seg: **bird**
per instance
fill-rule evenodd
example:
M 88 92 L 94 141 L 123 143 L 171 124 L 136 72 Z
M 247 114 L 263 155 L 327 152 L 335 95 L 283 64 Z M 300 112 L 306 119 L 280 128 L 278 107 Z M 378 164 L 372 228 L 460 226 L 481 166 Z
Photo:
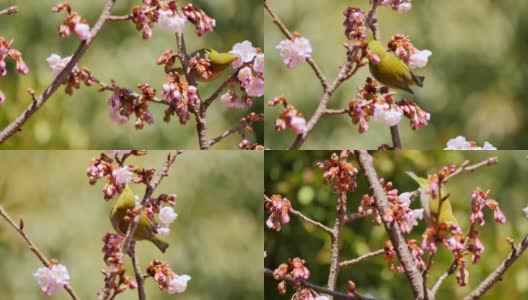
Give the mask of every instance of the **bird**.
M 135 196 L 129 185 L 127 183 L 117 202 L 113 208 L 110 215 L 110 219 L 113 227 L 118 234 L 122 236 L 126 235 L 131 219 L 127 214 L 127 210 L 132 210 L 136 207 L 135 200 Z M 136 241 L 147 240 L 151 242 L 164 253 L 169 245 L 168 243 L 158 238 L 157 231 L 152 223 L 144 213 L 143 213 L 140 218 L 135 232 L 133 238 Z
M 435 224 L 441 224 L 443 223 L 447 225 L 451 223 L 454 225 L 458 225 L 457 221 L 453 213 L 452 206 L 449 197 L 445 198 L 440 208 L 440 200 L 435 198 L 434 200 L 427 192 L 426 189 L 430 184 L 428 179 L 419 177 L 414 173 L 409 171 L 405 172 L 420 185 L 420 201 L 422 206 L 424 210 L 424 216 L 428 226 L 434 225 L 436 219 L 437 223 Z M 444 186 L 441 189 L 440 195 L 447 196 Z
M 212 81 L 220 77 L 224 72 L 231 64 L 234 61 L 239 57 L 229 52 L 222 53 L 210 48 L 204 48 L 195 51 L 189 54 L 189 58 L 202 59 L 209 59 L 211 63 L 210 67 L 206 69 L 208 76 L 205 77 L 194 69 L 189 70 L 190 74 L 196 81 L 205 82 Z M 183 68 L 176 68 L 176 70 L 180 75 L 184 75 Z
M 407 64 L 394 54 L 390 52 L 377 40 L 371 40 L 366 47 L 368 51 L 378 56 L 379 62 L 375 63 L 372 59 L 369 62 L 369 70 L 376 80 L 388 87 L 403 90 L 408 92 L 414 94 L 413 90 L 409 87 L 415 85 L 422 88 L 425 77 L 415 75 Z

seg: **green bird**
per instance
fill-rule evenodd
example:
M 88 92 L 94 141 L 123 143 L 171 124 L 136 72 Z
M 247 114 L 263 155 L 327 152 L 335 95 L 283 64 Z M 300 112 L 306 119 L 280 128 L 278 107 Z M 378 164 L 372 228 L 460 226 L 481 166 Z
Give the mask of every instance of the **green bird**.
M 367 50 L 379 57 L 380 61 L 375 63 L 370 60 L 369 65 L 370 71 L 374 78 L 383 84 L 388 87 L 407 91 L 412 94 L 415 94 L 409 87 L 414 85 L 422 87 L 425 77 L 415 75 L 407 64 L 394 54 L 390 52 L 377 40 L 372 40 L 368 43 Z
M 188 57 L 195 58 L 207 58 L 210 60 L 211 64 L 209 71 L 211 71 L 211 75 L 205 78 L 195 70 L 191 70 L 191 76 L 197 81 L 205 82 L 214 80 L 221 76 L 224 72 L 238 56 L 228 52 L 224 53 L 219 52 L 213 49 L 205 48 L 203 49 L 197 50 L 191 53 Z M 177 68 L 177 72 L 183 75 L 183 68 Z
M 131 218 L 126 218 L 128 209 L 132 210 L 136 207 L 135 200 L 135 196 L 128 184 L 127 184 L 120 196 L 110 215 L 110 219 L 113 227 L 120 236 L 125 236 L 131 221 Z M 157 237 L 157 233 L 155 227 L 144 213 L 143 213 L 140 218 L 139 222 L 133 237 L 135 241 L 146 240 L 153 242 L 163 253 L 169 245 L 167 242 L 161 240 Z
M 440 203 L 439 199 L 433 199 L 426 191 L 426 189 L 430 184 L 429 180 L 425 178 L 419 177 L 413 172 L 405 172 L 420 185 L 420 201 L 422 206 L 424 210 L 424 216 L 426 221 L 429 226 L 433 225 L 435 219 L 438 220 L 438 224 L 445 223 L 445 224 L 452 223 L 456 226 L 458 224 L 453 212 L 451 204 L 449 198 L 445 199 L 440 208 Z M 441 192 L 442 197 L 447 196 L 446 191 L 443 186 Z

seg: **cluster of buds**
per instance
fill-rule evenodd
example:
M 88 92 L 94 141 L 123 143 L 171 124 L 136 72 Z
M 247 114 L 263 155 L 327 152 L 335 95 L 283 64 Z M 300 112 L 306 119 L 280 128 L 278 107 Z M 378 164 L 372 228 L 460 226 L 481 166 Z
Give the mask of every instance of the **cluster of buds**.
M 194 55 L 189 58 L 188 64 L 188 68 L 202 79 L 205 81 L 209 80 L 213 75 L 212 66 L 211 60 L 207 57 L 205 57 L 198 55 Z
M 114 294 L 122 293 L 127 287 L 131 289 L 137 288 L 137 282 L 130 277 L 125 275 L 125 268 L 121 253 L 121 249 L 124 238 L 117 234 L 107 233 L 102 239 L 104 244 L 102 250 L 104 254 L 104 262 L 110 269 L 104 271 L 106 286 L 110 287 L 114 290 Z
M 292 39 L 283 40 L 275 47 L 280 50 L 280 55 L 284 63 L 289 68 L 293 68 L 300 64 L 305 63 L 306 59 L 311 57 L 312 52 L 312 48 L 309 40 L 305 37 L 301 37 L 298 33 L 294 33 Z
M 42 291 L 45 295 L 50 296 L 59 291 L 63 289 L 65 285 L 68 285 L 70 281 L 70 277 L 67 268 L 63 265 L 52 259 L 48 266 L 39 268 L 33 275 L 37 278 L 37 281 L 40 286 Z
M 148 101 L 152 101 L 155 96 L 155 90 L 145 83 L 137 85 L 142 90 L 142 94 L 137 94 L 127 88 L 122 88 L 116 85 L 116 83 L 112 80 L 112 87 L 113 93 L 108 100 L 110 107 L 109 116 L 111 120 L 120 125 L 127 123 L 131 115 L 135 114 L 136 118 L 135 127 L 137 129 L 142 129 L 145 121 L 148 124 L 153 124 L 154 120 L 152 115 L 149 110 Z
M 488 198 L 490 191 L 483 192 L 481 189 L 477 188 L 476 190 L 472 192 L 472 205 L 471 224 L 477 224 L 482 227 L 485 223 L 482 210 L 486 207 L 493 210 L 495 222 L 503 224 L 506 222 L 506 218 L 501 210 L 497 201 Z
M 400 34 L 397 34 L 389 40 L 388 45 L 389 50 L 393 52 L 398 56 L 406 63 L 408 64 L 411 69 L 422 68 L 426 66 L 428 61 L 428 57 L 433 53 L 428 50 L 419 50 L 413 45 L 408 37 Z
M 283 105 L 284 108 L 278 119 L 275 120 L 275 129 L 280 132 L 285 130 L 290 127 L 298 134 L 303 134 L 306 129 L 306 121 L 302 113 L 298 112 L 292 105 L 288 105 L 286 98 L 283 96 L 279 96 L 268 102 L 268 105 L 271 106 Z
M 28 74 L 29 70 L 27 66 L 22 57 L 21 52 L 13 48 L 12 47 L 13 41 L 8 42 L 5 38 L 0 36 L 0 76 L 7 76 L 6 59 L 9 58 L 16 62 L 16 69 L 18 73 L 24 75 Z M 0 104 L 5 102 L 6 98 L 2 91 L 0 89 Z
M 264 95 L 264 55 L 261 49 L 254 47 L 250 41 L 245 41 L 240 43 L 235 44 L 230 52 L 231 53 L 237 56 L 237 58 L 232 64 L 233 68 L 237 69 L 236 73 L 230 79 L 229 85 L 233 87 L 239 86 L 239 89 L 242 91 L 242 95 L 238 96 L 235 88 L 229 90 L 221 96 L 221 102 L 226 106 L 240 109 L 252 106 L 253 102 L 253 97 L 260 97 Z
M 372 78 L 368 77 L 365 84 L 358 88 L 357 98 L 349 101 L 347 112 L 351 118 L 354 125 L 359 125 L 358 128 L 359 133 L 364 133 L 368 131 L 369 125 L 368 123 L 370 118 L 373 118 L 376 122 L 385 124 L 389 126 L 394 126 L 400 123 L 402 116 L 407 117 L 410 121 L 410 125 L 413 130 L 418 129 L 427 125 L 430 118 L 430 114 L 426 112 L 415 103 L 406 99 L 398 101 L 394 101 L 394 92 L 385 92 L 383 88 L 379 86 L 378 82 Z
M 345 34 L 348 40 L 362 40 L 366 39 L 366 30 L 364 22 L 365 22 L 366 16 L 365 12 L 358 8 L 352 7 L 348 7 L 343 13 L 345 17 L 345 21 L 342 23 L 345 28 Z
M 93 159 L 87 169 L 87 175 L 91 185 L 95 184 L 101 178 L 106 177 L 106 182 L 103 189 L 105 200 L 110 200 L 113 196 L 121 193 L 127 182 L 144 183 L 150 182 L 156 169 L 145 169 L 128 165 L 124 165 L 124 161 L 129 155 L 138 156 L 146 155 L 146 151 L 140 150 L 122 150 L 118 152 L 109 151 L 109 154 L 115 154 L 115 159 L 111 158 L 105 153 L 101 153 L 100 157 Z
M 356 178 L 358 173 L 358 169 L 348 162 L 348 158 L 351 153 L 350 151 L 345 150 L 340 153 L 339 157 L 336 153 L 332 153 L 331 158 L 322 162 L 318 162 L 317 166 L 320 170 L 324 171 L 323 178 L 325 184 L 332 184 L 336 193 L 340 193 L 354 191 L 357 187 L 357 183 Z
M 52 9 L 53 12 L 59 12 L 65 10 L 67 11 L 68 15 L 64 21 L 59 27 L 59 36 L 62 38 L 68 37 L 73 32 L 78 36 L 80 40 L 87 40 L 91 38 L 90 27 L 85 19 L 82 19 L 76 11 L 72 11 L 71 7 L 67 1 L 55 5 Z
M 402 265 L 398 263 L 397 265 L 394 260 L 397 258 L 397 254 L 391 241 L 389 240 L 384 243 L 384 259 L 388 262 L 389 270 L 393 272 L 395 271 L 400 273 L 404 273 L 404 269 Z M 413 239 L 406 240 L 406 243 L 408 248 L 415 263 L 419 270 L 425 270 L 426 266 L 425 262 L 423 258 L 424 251 L 420 247 L 417 241 Z
M 251 114 L 247 116 L 240 119 L 240 126 L 239 133 L 242 137 L 243 141 L 240 147 L 245 147 L 249 146 L 249 141 L 246 140 L 246 134 L 251 134 L 253 133 L 253 129 L 251 125 L 255 122 L 262 122 L 264 119 L 264 114 L 262 113 L 259 114 L 255 113 L 251 113 Z M 262 148 L 260 149 L 254 149 L 257 150 L 264 150 L 264 147 L 260 145 L 254 145 L 251 147 L 258 148 Z
M 271 229 L 278 231 L 282 230 L 281 229 L 281 224 L 285 224 L 289 223 L 290 219 L 289 212 L 291 208 L 291 203 L 288 199 L 284 197 L 284 198 L 280 195 L 272 195 L 270 200 L 265 199 L 265 208 L 270 215 L 266 222 L 266 226 Z
M 280 294 L 284 294 L 286 291 L 286 282 L 282 279 L 286 276 L 289 276 L 295 280 L 295 289 L 298 290 L 300 289 L 302 280 L 306 280 L 310 277 L 310 272 L 305 265 L 305 261 L 297 257 L 289 260 L 288 259 L 288 263 L 284 263 L 280 265 L 273 272 L 273 277 L 277 280 L 282 280 L 278 285 L 278 290 Z
M 160 29 L 181 34 L 185 26 L 188 21 L 195 25 L 198 36 L 203 36 L 208 32 L 212 32 L 216 24 L 215 20 L 207 15 L 203 10 L 196 8 L 191 4 L 185 5 L 180 11 L 176 0 L 165 1 L 155 0 L 145 0 L 143 6 L 135 6 L 132 11 L 131 20 L 135 25 L 137 30 L 142 32 L 143 39 L 150 39 L 153 33 L 152 29 L 157 22 Z
M 159 260 L 153 260 L 147 267 L 147 274 L 153 278 L 158 284 L 160 289 L 162 290 L 166 289 L 169 294 L 182 293 L 187 289 L 188 281 L 192 278 L 188 275 L 179 275 L 173 272 L 167 263 L 163 261 Z
M 167 78 L 167 82 L 163 84 L 162 93 L 163 97 L 165 97 L 169 106 L 165 111 L 164 121 L 168 123 L 175 113 L 179 118 L 180 124 L 186 124 L 190 117 L 190 112 L 194 111 L 197 106 L 199 105 L 200 99 L 197 94 L 197 88 L 191 85 L 178 74 L 176 73 L 171 73 Z
M 197 35 L 202 36 L 209 32 L 211 33 L 216 25 L 216 20 L 210 17 L 202 10 L 193 6 L 192 4 L 188 4 L 182 8 L 182 13 L 189 21 L 195 25 Z
M 240 150 L 265 150 L 265 147 L 262 145 L 255 143 L 251 144 L 250 140 L 244 139 L 242 141 L 238 146 Z
M 392 189 L 392 183 L 388 182 L 385 186 L 385 190 L 387 197 L 387 199 L 390 205 L 390 210 L 386 211 L 383 217 L 383 220 L 390 223 L 395 222 L 399 225 L 400 229 L 403 234 L 408 234 L 412 232 L 413 227 L 418 225 L 418 220 L 423 219 L 423 209 L 414 209 L 414 210 L 410 208 L 411 202 L 411 193 L 403 193 L 398 195 L 398 189 Z

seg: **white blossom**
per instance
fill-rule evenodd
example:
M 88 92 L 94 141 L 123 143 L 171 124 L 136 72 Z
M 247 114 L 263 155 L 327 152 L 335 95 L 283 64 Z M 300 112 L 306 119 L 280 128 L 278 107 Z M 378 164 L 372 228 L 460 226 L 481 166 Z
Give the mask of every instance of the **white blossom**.
M 159 213 L 159 218 L 162 223 L 166 225 L 168 225 L 172 224 L 177 217 L 177 214 L 175 213 L 173 208 L 169 206 L 166 206 L 162 208 Z
M 112 171 L 112 174 L 118 184 L 123 185 L 131 181 L 133 173 L 129 171 L 128 165 L 123 167 Z
M 422 68 L 426 66 L 427 65 L 429 56 L 433 53 L 429 50 L 420 50 L 410 56 L 409 62 L 409 66 L 411 69 Z
M 253 47 L 251 42 L 247 41 L 243 41 L 245 42 L 235 44 L 230 52 L 238 57 L 237 59 L 233 61 L 232 65 L 234 69 L 238 68 L 243 65 L 243 63 L 251 62 L 254 58 L 257 52 L 256 48 Z
M 161 10 L 162 9 L 158 10 L 158 19 L 158 24 L 161 30 L 167 30 L 174 33 L 182 33 L 185 25 L 187 21 L 187 18 L 169 10 Z
M 299 37 L 292 41 L 287 39 L 280 42 L 275 48 L 280 49 L 280 55 L 283 61 L 287 66 L 289 68 L 293 68 L 298 65 L 305 62 L 307 58 L 311 57 L 312 49 L 311 45 L 309 40 L 303 37 Z
M 34 274 L 37 279 L 37 281 L 45 295 L 50 296 L 56 292 L 63 289 L 64 285 L 69 284 L 70 278 L 69 274 L 66 267 L 64 265 L 58 264 L 59 265 L 54 265 L 50 268 L 44 267 L 39 268 Z
M 402 114 L 401 110 L 397 106 L 389 107 L 389 105 L 385 103 L 381 104 L 375 103 L 375 105 L 373 117 L 376 122 L 388 124 L 386 125 L 390 126 L 394 126 L 398 124 L 401 120 Z
M 71 56 L 63 58 L 56 54 L 51 54 L 47 59 L 48 64 L 49 66 L 52 70 L 53 75 L 56 76 L 64 69 L 71 59 L 72 58 Z
M 192 278 L 188 275 L 178 275 L 174 274 L 175 276 L 174 278 L 169 281 L 168 285 L 167 290 L 169 294 L 180 293 L 184 292 L 187 288 L 188 282 Z

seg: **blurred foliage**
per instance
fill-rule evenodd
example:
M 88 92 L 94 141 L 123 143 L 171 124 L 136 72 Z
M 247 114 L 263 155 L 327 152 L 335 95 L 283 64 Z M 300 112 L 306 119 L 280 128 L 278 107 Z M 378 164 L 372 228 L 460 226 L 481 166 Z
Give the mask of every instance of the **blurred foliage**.
M 176 118 L 168 124 L 162 121 L 164 106 L 150 105 L 156 122 L 139 131 L 133 128 L 135 119 L 122 126 L 117 125 L 108 118 L 108 92 L 98 93 L 97 88 L 84 86 L 71 97 L 65 94 L 62 86 L 24 127 L 22 131 L 6 141 L 5 148 L 32 149 L 145 149 L 194 149 L 198 148 L 198 140 L 193 118 L 186 126 L 181 126 Z M 66 13 L 52 13 L 50 8 L 61 1 L 55 0 L 1 0 L 1 8 L 13 5 L 19 6 L 19 12 L 14 15 L 0 17 L 0 34 L 8 40 L 15 39 L 14 47 L 22 52 L 31 72 L 22 77 L 14 72 L 14 64 L 8 63 L 9 75 L 0 80 L 0 87 L 8 99 L 0 108 L 0 128 L 4 127 L 32 102 L 26 90 L 32 87 L 39 95 L 54 79 L 45 59 L 53 52 L 63 57 L 72 55 L 80 41 L 74 36 L 64 39 L 59 38 L 57 31 L 59 25 L 64 20 Z M 159 92 L 165 79 L 163 68 L 154 63 L 166 49 L 175 49 L 175 40 L 172 34 L 155 27 L 152 39 L 145 41 L 131 22 L 109 22 L 102 30 L 79 64 L 90 69 L 96 77 L 107 83 L 114 79 L 121 86 L 135 89 L 138 83 L 148 82 Z M 262 21 L 262 3 L 258 0 L 177 1 L 182 4 L 192 3 L 217 20 L 215 31 L 201 38 L 197 37 L 191 24 L 186 25 L 186 40 L 189 50 L 210 47 L 223 51 L 229 51 L 235 43 L 248 40 L 256 47 L 263 48 Z M 219 101 L 210 108 L 207 116 L 209 137 L 212 138 L 237 125 L 240 118 L 253 111 L 262 112 L 262 100 L 256 99 L 252 108 L 239 111 L 225 107 Z M 69 0 L 72 7 L 93 26 L 106 0 L 89 1 L 80 0 Z M 130 13 L 133 6 L 140 5 L 142 0 L 118 1 L 113 11 L 113 15 L 124 15 Z M 219 79 L 211 83 L 202 83 L 200 87 L 201 94 L 205 96 L 212 94 L 224 79 Z M 214 148 L 235 148 L 241 138 L 230 137 Z M 257 123 L 256 128 L 258 143 L 263 143 L 263 126 Z
M 186 152 L 178 157 L 169 173 L 155 193 L 177 193 L 175 210 L 179 216 L 171 228 L 171 235 L 166 239 L 171 245 L 164 255 L 150 243 L 138 242 L 138 259 L 144 269 L 152 259 L 158 258 L 167 261 L 175 272 L 189 274 L 193 277 L 185 294 L 177 296 L 161 292 L 153 280 L 146 279 L 146 293 L 149 299 L 188 299 L 192 300 L 245 299 L 262 299 L 263 292 L 261 267 L 263 234 L 259 220 L 264 217 L 257 199 L 262 196 L 263 168 L 263 158 L 261 153 L 224 151 L 204 152 Z M 90 187 L 86 175 L 86 168 L 92 158 L 98 156 L 98 151 L 1 151 L 0 162 L 4 171 L 0 177 L 0 204 L 16 220 L 23 217 L 26 232 L 49 259 L 54 258 L 66 265 L 70 273 L 73 287 L 82 299 L 96 299 L 96 293 L 104 284 L 100 270 L 106 268 L 103 259 L 101 238 L 112 229 L 108 216 L 115 199 L 108 203 L 103 200 L 102 181 Z M 22 239 L 4 219 L 0 217 L 0 299 L 49 299 L 41 293 L 33 274 L 41 264 Z M 166 157 L 167 151 L 151 151 L 147 156 L 130 159 L 129 163 L 144 167 L 160 168 Z M 117 298 L 124 299 L 137 299 L 137 291 L 127 291 Z M 65 291 L 56 294 L 53 299 L 71 299 Z M 126 261 L 131 276 L 133 271 L 127 257 Z M 136 193 L 145 186 L 134 185 Z M 233 176 L 234 172 L 244 176 Z
M 470 274 L 468 287 L 458 287 L 454 274 L 445 281 L 436 298 L 441 299 L 461 299 L 488 275 L 508 254 L 511 249 L 505 238 L 511 237 L 518 243 L 528 231 L 528 222 L 522 210 L 526 205 L 528 163 L 525 152 L 507 151 L 482 152 L 476 151 L 457 152 L 447 151 L 390 151 L 373 153 L 374 163 L 379 177 L 393 182 L 399 193 L 416 190 L 418 185 L 403 172 L 412 170 L 421 176 L 438 171 L 443 166 L 451 164 L 459 165 L 466 160 L 475 163 L 497 155 L 500 163 L 493 166 L 480 168 L 476 172 L 459 174 L 447 184 L 455 214 L 464 232 L 469 228 L 471 208 L 471 192 L 477 187 L 491 190 L 490 197 L 498 201 L 508 220 L 506 224 L 496 224 L 493 220 L 493 213 L 488 210 L 484 211 L 486 222 L 479 235 L 486 249 L 477 265 L 471 265 L 469 256 L 468 270 Z M 331 187 L 323 184 L 321 171 L 315 167 L 316 162 L 330 158 L 331 151 L 267 151 L 265 155 L 265 191 L 266 195 L 280 194 L 292 201 L 292 206 L 306 215 L 329 226 L 333 226 L 335 219 L 336 196 Z M 298 257 L 305 259 L 311 272 L 309 281 L 325 287 L 328 276 L 331 243 L 329 235 L 293 216 L 291 222 L 283 227 L 281 232 L 265 229 L 265 249 L 269 252 L 264 266 L 274 269 L 289 258 Z M 348 279 L 355 282 L 359 293 L 385 299 L 412 299 L 412 292 L 404 274 L 390 272 L 382 255 L 342 269 L 338 279 L 337 289 L 345 292 Z M 371 218 L 365 218 L 346 225 L 343 231 L 340 249 L 340 260 L 348 260 L 382 248 L 388 237 L 383 226 L 374 226 Z M 528 299 L 528 286 L 525 279 L 528 274 L 528 257 L 526 253 L 482 299 Z M 441 274 L 447 270 L 452 261 L 452 254 L 441 245 L 435 259 L 429 278 L 429 288 L 433 285 Z M 370 192 L 362 172 L 358 179 L 358 190 L 348 194 L 348 212 L 356 212 L 362 195 Z M 265 299 L 288 299 L 288 296 L 278 296 L 275 280 L 265 278 Z M 411 235 L 405 237 L 420 240 L 425 227 L 422 221 L 419 227 L 414 229 Z M 419 202 L 414 202 L 411 207 L 419 208 Z M 352 164 L 358 165 L 351 155 Z M 290 293 L 294 288 L 287 286 Z
M 413 1 L 413 10 L 401 15 L 385 7 L 377 9 L 382 39 L 385 43 L 396 33 L 407 34 L 418 49 L 430 49 L 433 53 L 426 68 L 418 70 L 417 74 L 426 76 L 424 88 L 415 88 L 415 100 L 422 108 L 431 113 L 430 125 L 413 133 L 406 118 L 399 126 L 404 149 L 443 149 L 450 138 L 462 135 L 481 144 L 487 139 L 500 149 L 526 149 L 528 145 L 526 135 L 528 123 L 524 106 L 528 97 L 526 86 L 528 79 L 528 61 L 525 56 L 528 49 L 528 2 L 517 0 L 494 1 L 490 0 Z M 302 0 L 281 1 L 271 0 L 270 4 L 292 32 L 296 31 L 310 40 L 313 48 L 313 56 L 330 82 L 335 78 L 339 67 L 345 60 L 343 12 L 350 4 L 367 10 L 369 1 L 345 1 L 335 0 L 306 2 Z M 264 22 L 267 59 L 266 66 L 267 79 L 266 90 L 266 101 L 277 95 L 285 95 L 289 102 L 308 118 L 312 115 L 322 96 L 322 87 L 307 63 L 290 70 L 282 63 L 276 45 L 285 38 L 266 13 Z M 353 147 L 357 149 L 376 149 L 381 144 L 390 143 L 390 132 L 386 125 L 371 122 L 368 134 L 360 135 L 348 116 L 322 117 L 303 149 L 345 149 Z M 358 88 L 370 74 L 367 67 L 361 69 L 352 79 L 344 83 L 334 95 L 330 103 L 329 108 L 347 108 L 348 101 L 355 98 Z M 286 148 L 294 140 L 295 134 L 290 130 L 286 133 L 276 133 L 272 123 L 279 113 L 279 108 L 266 106 L 266 146 L 272 148 Z M 400 92 L 401 97 L 413 96 Z

